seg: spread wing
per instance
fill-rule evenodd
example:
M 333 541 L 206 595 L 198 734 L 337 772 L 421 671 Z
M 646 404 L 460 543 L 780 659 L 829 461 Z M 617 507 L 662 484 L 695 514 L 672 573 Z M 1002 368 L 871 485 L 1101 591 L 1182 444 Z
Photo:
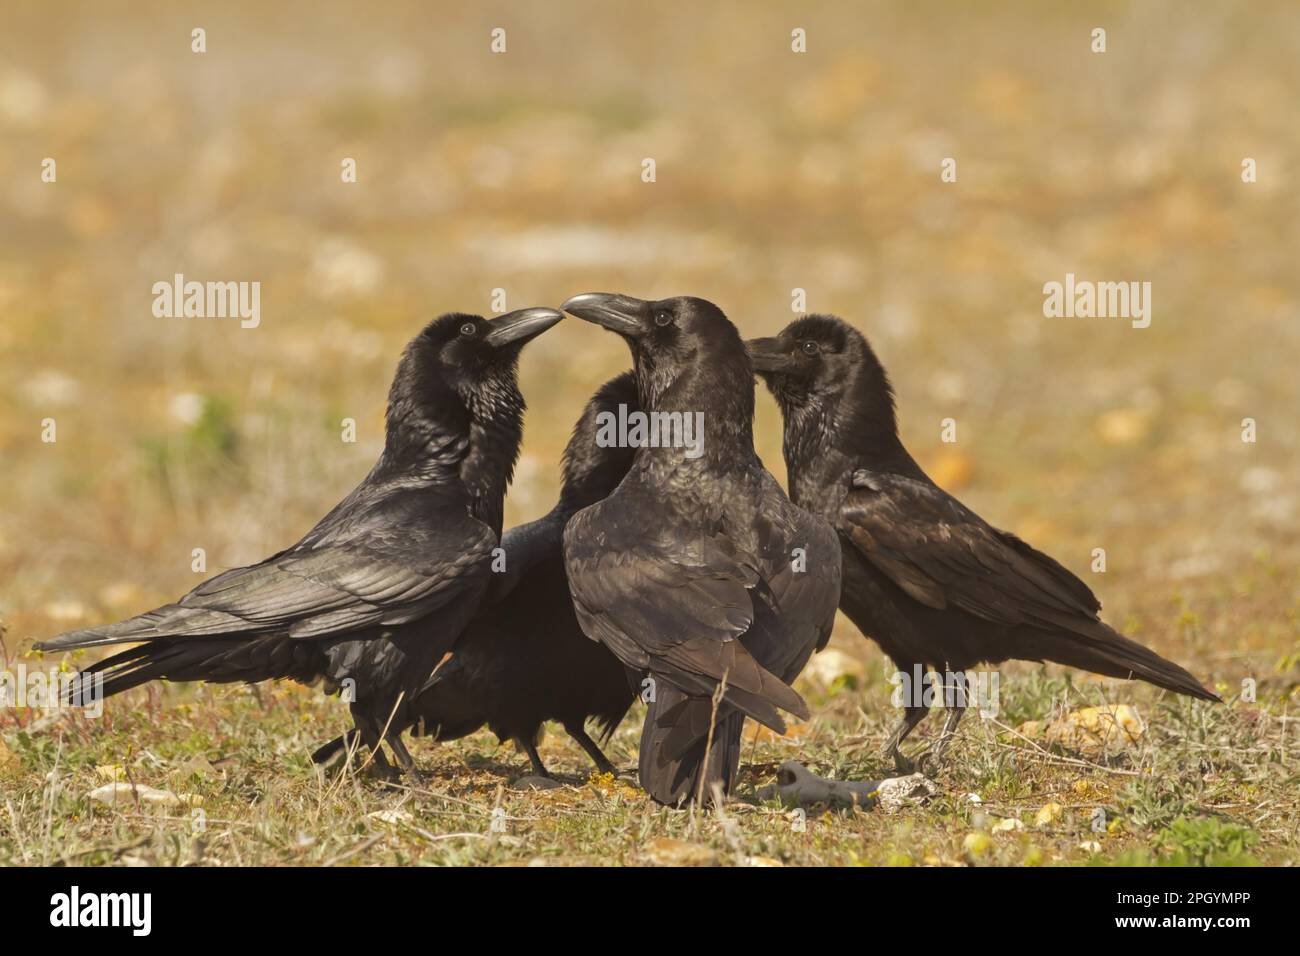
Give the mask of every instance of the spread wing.
M 195 637 L 279 632 L 295 638 L 319 638 L 378 625 L 400 624 L 421 618 L 482 581 L 489 573 L 491 553 L 497 542 L 493 531 L 457 506 L 430 509 L 416 489 L 386 495 L 345 514 L 332 511 L 328 528 L 323 523 L 296 545 L 255 565 L 232 569 L 207 580 L 179 600 L 121 623 L 67 633 L 37 646 L 41 649 L 53 650 L 173 637 Z
M 1095 621 L 1101 605 L 1088 587 L 1061 564 L 1009 533 L 996 529 L 936 486 L 915 479 L 861 469 L 853 474 L 853 486 L 841 510 L 841 528 L 862 555 L 919 603 L 935 609 L 955 608 L 1000 625 L 1069 626 L 1070 621 Z
M 740 641 L 756 620 L 753 593 L 767 594 L 769 589 L 757 556 L 739 552 L 724 536 L 688 536 L 671 527 L 647 525 L 645 515 L 657 512 L 634 494 L 618 494 L 578 513 L 565 528 L 564 541 L 567 573 L 578 619 L 586 635 L 604 643 L 630 668 L 652 671 L 692 694 L 709 696 L 725 678 L 724 699 L 758 721 L 783 732 L 784 725 L 776 711 L 778 707 L 806 718 L 809 712 L 800 697 L 752 655 Z

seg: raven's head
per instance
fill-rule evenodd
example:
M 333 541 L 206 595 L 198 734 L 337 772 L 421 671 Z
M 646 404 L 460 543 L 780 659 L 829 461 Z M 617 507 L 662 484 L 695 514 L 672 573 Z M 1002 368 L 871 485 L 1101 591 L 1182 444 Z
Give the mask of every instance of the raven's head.
M 625 416 L 640 410 L 634 375 L 629 370 L 602 385 L 587 403 L 582 416 L 575 425 L 563 456 L 563 485 L 561 493 L 561 507 L 569 511 L 575 511 L 603 500 L 616 489 L 632 466 L 636 448 L 617 443 L 601 443 L 599 436 L 607 421 L 618 421 L 621 407 Z
M 456 394 L 471 417 L 484 420 L 495 417 L 501 407 L 511 405 L 517 395 L 517 361 L 524 345 L 560 321 L 563 314 L 548 308 L 527 308 L 490 320 L 474 314 L 448 313 L 430 322 L 409 347 L 402 363 L 420 366 L 419 377 L 438 378 Z
M 755 339 L 746 343 L 756 373 L 762 378 L 781 408 L 785 424 L 785 451 L 787 464 L 819 456 L 829 447 L 851 454 L 868 455 L 874 460 L 896 459 L 905 464 L 911 461 L 899 441 L 893 391 L 883 367 L 864 336 L 849 324 L 832 315 L 809 315 L 796 320 L 774 337 Z
M 835 316 L 815 314 L 795 320 L 774 337 L 754 339 L 746 342 L 755 370 L 787 414 L 813 404 L 834 409 L 846 398 L 871 406 L 878 415 L 887 409 L 891 418 L 893 413 L 893 393 L 884 369 L 864 336 L 852 326 Z
M 517 361 L 524 344 L 562 320 L 562 314 L 552 309 L 529 307 L 489 321 L 478 315 L 448 313 L 430 322 L 404 351 L 389 395 L 385 460 L 400 469 L 448 467 L 457 471 L 473 496 L 491 498 L 509 482 L 521 437 L 524 402 L 517 383 Z
M 620 294 L 587 293 L 569 299 L 561 306 L 567 312 L 619 334 L 628 344 L 633 357 L 639 393 L 645 409 L 684 408 L 694 399 L 697 404 L 710 394 L 710 407 L 720 411 L 725 404 L 737 402 L 749 410 L 737 409 L 747 420 L 752 418 L 752 369 L 737 328 L 715 304 L 693 296 L 647 301 Z

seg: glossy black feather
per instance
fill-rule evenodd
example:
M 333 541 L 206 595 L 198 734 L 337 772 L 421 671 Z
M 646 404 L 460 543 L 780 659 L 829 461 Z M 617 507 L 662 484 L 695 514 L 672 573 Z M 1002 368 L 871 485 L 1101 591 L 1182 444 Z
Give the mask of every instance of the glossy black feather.
M 671 804 L 733 785 L 744 715 L 782 732 L 781 709 L 806 718 L 808 708 L 789 685 L 830 632 L 839 590 L 839 552 L 833 529 L 792 505 L 755 455 L 752 442 L 753 374 L 735 327 L 712 303 L 686 298 L 644 304 L 644 332 L 630 338 L 642 407 L 654 412 L 703 413 L 704 441 L 698 457 L 689 457 L 682 448 L 640 447 L 628 476 L 609 498 L 578 513 L 565 528 L 564 550 L 577 617 L 587 634 L 606 645 L 629 667 L 648 674 L 655 690 L 641 738 L 641 784 L 654 799 Z M 807 554 L 807 571 L 793 572 L 797 548 Z
M 491 324 L 476 316 L 449 314 L 429 324 L 405 349 L 390 391 L 384 452 L 364 480 L 296 544 L 258 564 L 221 573 L 174 602 L 123 622 L 65 634 L 37 645 L 42 651 L 144 642 L 88 667 L 80 690 L 93 689 L 90 679 L 102 675 L 105 693 L 114 694 L 153 679 L 253 682 L 284 677 L 347 692 L 361 735 L 374 747 L 400 704 L 422 687 L 434 665 L 454 644 L 488 587 L 490 558 L 499 536 L 500 501 L 517 457 L 524 405 L 515 383 L 519 342 L 498 348 L 484 344 Z
M 1114 677 L 1139 679 L 1200 699 L 1219 699 L 1187 671 L 1114 631 L 1099 619 L 1100 604 L 1089 588 L 1058 562 L 1009 533 L 994 528 L 932 482 L 903 446 L 898 436 L 892 390 L 884 370 L 863 335 L 832 316 L 810 316 L 792 323 L 777 337 L 748 343 L 758 370 L 780 405 L 785 419 L 784 449 L 793 500 L 835 524 L 844 546 L 844 578 L 841 606 L 864 634 L 876 640 L 903 672 L 919 665 L 953 672 L 1012 659 L 1058 662 Z
M 509 530 L 501 540 L 506 559 L 506 573 L 493 575 L 490 595 L 467 628 L 453 656 L 413 701 L 410 713 L 421 733 L 443 740 L 459 738 L 486 726 L 502 740 L 535 741 L 545 721 L 553 720 L 580 732 L 589 719 L 595 722 L 598 739 L 606 739 L 630 708 L 636 693 L 635 677 L 607 648 L 585 637 L 575 617 L 562 555 L 562 529 L 574 512 L 604 498 L 619 484 L 632 462 L 632 449 L 596 446 L 597 415 L 619 407 L 638 408 L 632 374 L 626 373 L 605 384 L 589 402 L 565 451 L 561 497 L 553 510 L 540 519 Z

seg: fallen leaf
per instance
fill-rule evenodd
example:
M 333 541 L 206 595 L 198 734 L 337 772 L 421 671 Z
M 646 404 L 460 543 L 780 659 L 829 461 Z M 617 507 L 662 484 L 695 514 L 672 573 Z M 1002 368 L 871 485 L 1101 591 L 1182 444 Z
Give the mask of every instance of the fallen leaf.
M 605 796 L 622 796 L 633 798 L 640 796 L 641 791 L 627 782 L 610 773 L 593 773 L 587 781 L 587 785 Z
M 1063 808 L 1059 803 L 1053 802 L 1049 802 L 1042 807 L 1036 815 L 1034 823 L 1036 827 L 1043 827 L 1049 825 L 1058 819 L 1063 814 Z
M 398 826 L 413 823 L 414 817 L 410 812 L 399 809 L 386 809 L 368 813 L 366 817 L 391 826 Z
M 708 847 L 671 838 L 661 837 L 650 841 L 644 846 L 642 851 L 647 861 L 656 866 L 715 866 L 719 863 L 717 853 Z
M 1066 714 L 1046 724 L 1039 721 L 1026 722 L 1018 728 L 1018 732 L 1029 738 L 1064 747 L 1084 754 L 1093 755 L 1118 747 L 1136 746 L 1145 734 L 1146 727 L 1136 710 L 1128 704 L 1083 708 Z
M 1044 727 L 1044 723 L 1040 721 L 1026 721 L 1017 728 L 1017 732 L 1026 737 L 1032 740 L 1041 739 Z
M 124 782 L 108 783 L 85 794 L 91 800 L 108 805 L 125 804 L 134 804 L 138 799 L 140 803 L 155 806 L 174 806 L 182 804 L 182 798 L 171 792 L 143 785 L 134 785 Z
M 969 856 L 976 857 L 987 854 L 992 844 L 988 835 L 981 832 L 973 832 L 966 835 L 963 841 L 963 849 Z

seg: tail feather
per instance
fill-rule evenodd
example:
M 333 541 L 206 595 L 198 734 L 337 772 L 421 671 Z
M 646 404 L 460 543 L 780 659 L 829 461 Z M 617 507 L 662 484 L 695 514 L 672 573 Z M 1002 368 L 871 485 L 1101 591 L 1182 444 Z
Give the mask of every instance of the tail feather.
M 731 793 L 738 771 L 745 714 L 722 704 L 715 715 L 712 698 L 690 696 L 672 686 L 661 682 L 655 698 L 648 707 L 640 747 L 639 774 L 642 787 L 656 802 L 673 806 L 701 797 L 711 800 L 714 784 L 720 786 L 724 795 Z
M 729 679 L 725 681 L 723 701 L 779 734 L 785 734 L 786 726 L 777 709 L 783 709 L 806 721 L 810 715 L 807 705 L 799 694 L 773 674 L 755 665 L 758 679 L 752 682 L 750 687 L 743 687 Z M 710 697 L 719 683 L 713 679 L 678 668 L 667 662 L 659 661 L 657 666 L 676 686 L 690 690 L 696 696 Z
M 35 644 L 34 649 L 42 651 L 64 651 L 74 649 L 158 639 L 169 635 L 160 626 L 170 626 L 174 633 L 178 625 L 188 617 L 196 615 L 213 613 L 201 608 L 184 608 L 177 605 L 166 605 L 126 620 L 68 632 Z
M 1221 698 L 1207 688 L 1184 668 L 1162 657 L 1143 645 L 1123 636 L 1103 622 L 1097 620 L 1094 626 L 1089 626 L 1084 633 L 1036 633 L 1022 650 L 1024 659 L 1049 661 L 1120 679 L 1140 679 L 1156 686 L 1199 699 L 1221 702 Z
M 310 642 L 299 642 L 282 635 L 250 639 L 161 639 L 140 644 L 97 662 L 82 670 L 70 690 L 70 702 L 86 704 L 90 695 L 106 698 L 157 679 L 179 682 L 202 681 L 218 683 L 249 682 L 286 678 L 309 682 L 321 673 L 320 651 Z

